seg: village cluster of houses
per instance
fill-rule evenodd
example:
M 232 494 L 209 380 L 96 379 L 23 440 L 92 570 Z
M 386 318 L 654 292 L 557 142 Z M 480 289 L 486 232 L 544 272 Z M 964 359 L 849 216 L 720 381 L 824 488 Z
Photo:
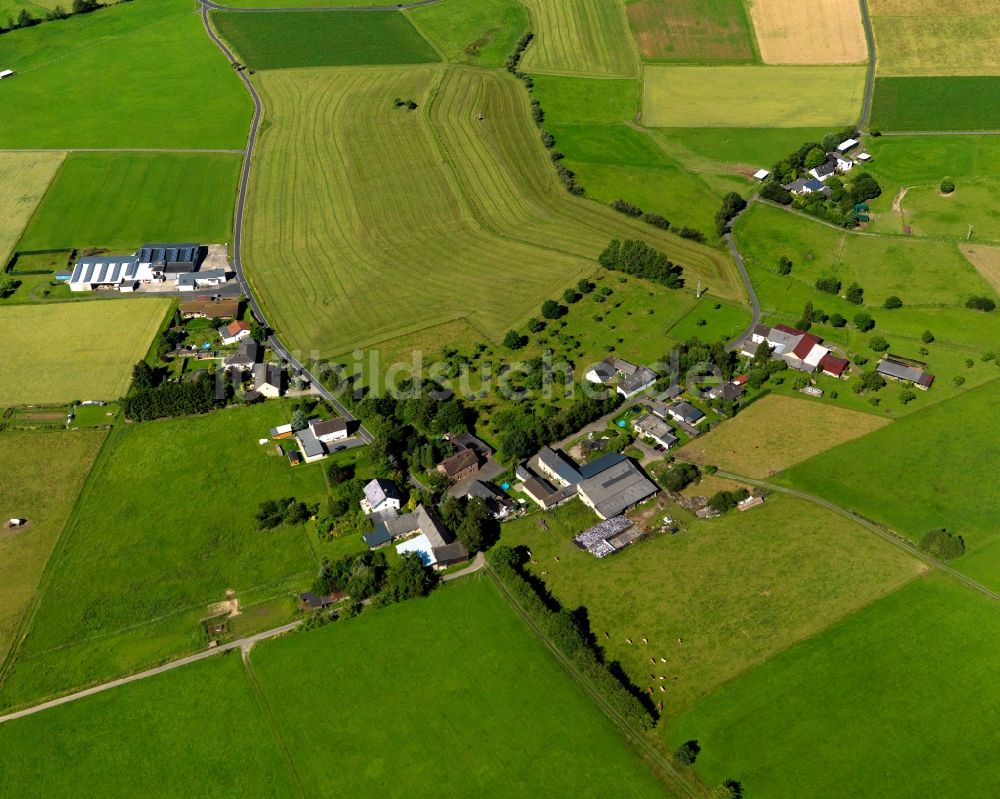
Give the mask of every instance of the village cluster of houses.
M 743 344 L 742 354 L 748 357 L 753 357 L 759 344 L 766 342 L 770 349 L 773 357 L 783 359 L 790 368 L 811 374 L 818 371 L 835 378 L 847 378 L 850 360 L 833 355 L 830 348 L 823 346 L 823 339 L 815 335 L 781 324 L 771 327 L 764 324 L 757 324 Z
M 612 356 L 592 367 L 585 375 L 585 380 L 598 385 L 608 385 L 617 379 L 616 391 L 626 399 L 630 398 L 647 389 L 655 383 L 659 377 L 657 373 L 648 367 L 636 365 L 618 357 Z
M 325 458 L 334 452 L 340 451 L 346 448 L 346 442 L 349 437 L 349 429 L 347 420 L 341 416 L 328 420 L 322 420 L 318 418 L 309 419 L 306 426 L 300 430 L 294 430 L 291 424 L 280 425 L 270 430 L 270 438 L 277 441 L 291 439 L 295 439 L 299 449 L 288 450 L 285 454 L 291 465 L 296 466 L 302 463 L 311 463 Z
M 856 164 L 870 162 L 871 156 L 866 152 L 859 152 L 852 155 L 847 154 L 861 143 L 852 137 L 839 144 L 835 150 L 827 153 L 825 162 L 808 170 L 808 176 L 803 176 L 783 187 L 794 195 L 820 193 L 828 197 L 833 191 L 825 182 L 835 174 L 843 174 L 851 171 Z M 753 175 L 757 181 L 765 181 L 771 174 L 767 169 L 760 169 Z
M 79 257 L 67 279 L 71 292 L 79 292 L 101 290 L 106 291 L 133 292 L 144 286 L 157 286 L 184 291 L 217 287 L 227 282 L 228 274 L 225 268 L 200 269 L 208 249 L 196 243 L 177 244 L 147 244 L 131 255 L 100 254 Z

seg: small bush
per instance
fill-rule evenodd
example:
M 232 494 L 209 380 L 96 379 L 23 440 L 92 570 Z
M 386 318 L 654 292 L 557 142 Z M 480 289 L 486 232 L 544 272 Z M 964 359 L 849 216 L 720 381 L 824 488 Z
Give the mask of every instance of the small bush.
M 949 194 L 954 192 L 956 187 L 954 182 L 951 178 L 946 178 L 941 181 L 940 185 L 940 189 L 941 193 L 945 194 Z
M 932 343 L 935 339 L 933 333 L 929 330 L 925 330 L 921 336 L 923 343 Z
M 841 288 L 841 282 L 837 279 L 833 277 L 821 277 L 815 281 L 815 288 L 820 291 L 834 295 L 838 294 Z
M 610 203 L 610 207 L 620 213 L 633 217 L 639 217 L 643 215 L 643 212 L 641 208 L 622 199 L 618 199 Z
M 892 310 L 900 308 L 903 306 L 903 301 L 897 296 L 893 295 L 884 300 L 883 306 L 885 309 Z
M 996 307 L 995 301 L 990 298 L 983 296 L 973 296 L 968 299 L 965 306 L 970 309 L 986 312 L 992 312 Z
M 944 529 L 936 529 L 930 531 L 923 536 L 919 543 L 919 550 L 930 556 L 942 560 L 951 560 L 962 556 L 965 552 L 965 545 L 962 536 L 950 533 Z

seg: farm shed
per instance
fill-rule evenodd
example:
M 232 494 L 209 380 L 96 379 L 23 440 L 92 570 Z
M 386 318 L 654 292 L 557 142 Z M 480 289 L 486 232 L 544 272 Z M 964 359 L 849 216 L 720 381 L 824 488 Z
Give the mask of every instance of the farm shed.
M 16 75 L 15 71 L 8 69 L 0 70 L 0 80 L 7 78 L 12 77 Z

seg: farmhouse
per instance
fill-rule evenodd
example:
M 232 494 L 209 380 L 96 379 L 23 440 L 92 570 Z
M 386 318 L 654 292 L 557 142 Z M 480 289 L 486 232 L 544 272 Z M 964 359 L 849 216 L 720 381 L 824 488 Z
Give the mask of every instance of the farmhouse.
M 830 349 L 822 345 L 822 339 L 812 334 L 781 324 L 772 328 L 763 324 L 759 324 L 754 327 L 748 340 L 744 342 L 743 354 L 752 358 L 757 345 L 766 342 L 771 350 L 772 357 L 784 360 L 791 368 L 810 373 L 820 370 L 835 377 L 843 377 L 849 366 L 849 361 L 831 356 Z
M 679 439 L 674 435 L 673 430 L 665 421 L 651 413 L 647 413 L 633 420 L 632 427 L 639 436 L 651 438 L 664 449 L 668 449 L 678 443 Z
M 280 364 L 265 363 L 255 363 L 252 368 L 252 390 L 267 398 L 279 398 L 284 393 L 285 379 L 285 372 Z
M 223 345 L 229 345 L 234 344 L 245 338 L 249 337 L 251 332 L 251 325 L 245 321 L 240 320 L 231 322 L 230 324 L 219 328 L 218 331 Z
M 819 179 L 814 177 L 810 178 L 801 178 L 801 177 L 791 183 L 784 185 L 784 188 L 793 194 L 798 196 L 818 192 L 828 196 L 833 193 L 831 188 L 823 184 Z
M 401 506 L 401 499 L 397 488 L 391 480 L 380 478 L 375 478 L 365 485 L 363 490 L 364 496 L 360 501 L 360 505 L 365 515 L 381 515 L 386 513 L 392 515 L 396 514 Z
M 450 482 L 456 482 L 474 474 L 479 470 L 480 462 L 478 453 L 470 448 L 460 450 L 437 465 L 437 471 L 445 476 Z
M 560 453 L 547 446 L 543 446 L 539 452 L 537 458 L 538 465 L 543 475 L 553 480 L 559 485 L 564 487 L 578 484 L 582 478 L 579 470 L 576 465 Z
M 413 536 L 396 547 L 399 553 L 413 552 L 419 555 L 424 565 L 432 565 L 438 568 L 467 560 L 469 553 L 465 546 L 456 540 L 435 515 L 421 504 L 411 513 L 378 520 L 373 531 L 363 536 L 370 549 L 374 549 L 404 537 Z
M 348 438 L 347 420 L 341 416 L 327 421 L 321 421 L 317 419 L 313 419 L 309 421 L 309 427 L 319 442 L 329 443 Z
M 478 497 L 484 501 L 496 519 L 504 519 L 515 510 L 516 504 L 510 497 L 494 485 L 480 480 L 474 480 L 469 482 L 464 494 L 466 498 Z
M 935 376 L 927 372 L 924 364 L 895 356 L 888 356 L 881 359 L 876 368 L 877 373 L 886 378 L 903 382 L 910 382 L 916 387 L 925 391 L 929 389 L 935 380 Z
M 609 519 L 620 514 L 658 492 L 658 487 L 647 478 L 630 460 L 623 458 L 611 466 L 584 480 L 577 486 L 580 499 L 602 519 Z

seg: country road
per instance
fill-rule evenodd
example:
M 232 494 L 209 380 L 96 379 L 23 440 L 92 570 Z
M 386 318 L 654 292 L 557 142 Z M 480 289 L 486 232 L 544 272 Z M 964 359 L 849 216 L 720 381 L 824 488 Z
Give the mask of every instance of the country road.
M 918 547 L 903 536 L 878 524 L 850 509 L 811 494 L 769 482 L 736 474 L 719 469 L 716 473 L 719 477 L 765 489 L 772 492 L 785 494 L 828 509 L 859 524 L 888 542 L 902 549 L 912 556 L 931 565 L 992 600 L 1000 601 L 1000 594 L 955 569 L 947 564 L 920 551 Z
M 427 6 L 441 1 L 439 0 L 419 0 L 389 5 L 353 5 L 319 6 L 261 7 L 263 8 L 229 6 L 217 3 L 210 0 L 200 0 L 203 7 L 218 11 L 233 12 L 268 13 L 291 12 L 365 11 L 381 12 L 392 11 L 399 11 Z
M 237 73 L 251 97 L 254 109 L 245 155 L 241 172 L 234 218 L 232 258 L 232 263 L 238 282 L 246 295 L 253 315 L 262 326 L 272 330 L 244 272 L 241 259 L 242 235 L 252 158 L 263 112 L 263 104 L 244 69 L 237 69 Z M 307 377 L 320 396 L 328 402 L 348 421 L 357 421 L 356 417 L 294 356 L 280 340 L 273 331 L 267 341 L 272 350 Z M 209 37 L 235 69 L 240 65 L 235 56 L 211 27 L 208 12 L 213 6 L 206 0 L 202 0 L 201 15 L 204 27 Z M 372 442 L 372 435 L 360 424 L 357 434 L 360 440 L 366 444 Z
M 742 342 L 748 337 L 755 326 L 759 323 L 761 314 L 759 300 L 752 282 L 744 263 L 742 256 L 731 233 L 731 227 L 738 219 L 758 198 L 756 193 L 747 202 L 746 207 L 730 221 L 730 228 L 724 236 L 731 254 L 743 281 L 751 307 L 752 317 L 746 329 L 726 345 L 726 349 L 730 351 L 738 349 Z
M 872 24 L 868 7 L 867 0 L 859 0 L 866 43 L 869 55 L 867 69 L 862 109 L 857 126 L 859 130 L 863 130 L 869 124 L 872 103 L 875 78 L 876 62 L 876 48 Z

